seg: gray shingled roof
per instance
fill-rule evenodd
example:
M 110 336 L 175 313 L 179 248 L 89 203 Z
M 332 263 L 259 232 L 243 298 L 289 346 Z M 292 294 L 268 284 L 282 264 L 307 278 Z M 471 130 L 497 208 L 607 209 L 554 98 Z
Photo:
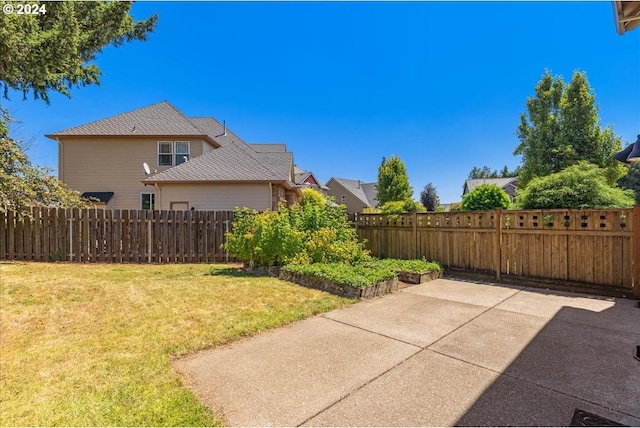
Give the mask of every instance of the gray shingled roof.
M 207 182 L 216 181 L 283 181 L 291 183 L 291 170 L 293 162 L 293 155 L 289 152 L 257 152 L 231 131 L 227 128 L 224 136 L 224 127 L 215 119 L 210 117 L 190 118 L 192 123 L 216 141 L 221 147 L 212 150 L 181 164 L 147 178 L 144 182 L 153 183 L 189 181 L 203 181 Z
M 263 144 L 251 143 L 253 144 L 249 144 L 249 146 L 258 152 L 286 152 L 286 146 L 285 144 L 281 144 L 267 143 Z
M 340 184 L 369 207 L 375 207 L 378 205 L 377 196 L 377 182 L 369 183 L 365 183 L 359 180 L 355 180 L 333 177 L 332 179 Z
M 76 127 L 45 135 L 50 138 L 66 136 L 194 136 L 200 136 L 210 141 L 210 138 L 182 113 L 169 103 L 165 101 L 160 103 L 138 109 Z

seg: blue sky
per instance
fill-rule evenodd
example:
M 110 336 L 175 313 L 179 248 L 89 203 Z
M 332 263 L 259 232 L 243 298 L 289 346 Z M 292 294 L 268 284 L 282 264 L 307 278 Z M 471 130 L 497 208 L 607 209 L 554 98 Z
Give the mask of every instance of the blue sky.
M 442 202 L 459 201 L 464 181 L 472 167 L 513 168 L 521 161 L 512 154 L 518 142 L 515 132 L 526 102 L 546 69 L 568 81 L 575 70 L 585 71 L 596 96 L 602 125 L 612 125 L 625 144 L 634 141 L 640 132 L 640 28 L 621 36 L 616 33 L 611 2 L 155 2 L 136 2 L 131 11 L 138 20 L 157 13 L 159 17 L 157 28 L 147 41 L 106 49 L 95 61 L 103 71 L 102 85 L 73 89 L 71 99 L 52 93 L 50 106 L 15 93 L 1 103 L 22 123 L 14 128 L 14 136 L 29 142 L 28 154 L 35 164 L 57 167 L 57 145 L 43 135 L 166 100 L 189 116 L 214 116 L 249 143 L 285 143 L 298 166 L 311 171 L 323 182 L 335 177 L 375 181 L 382 157 L 397 155 L 405 162 L 416 197 L 429 181 L 435 185 Z

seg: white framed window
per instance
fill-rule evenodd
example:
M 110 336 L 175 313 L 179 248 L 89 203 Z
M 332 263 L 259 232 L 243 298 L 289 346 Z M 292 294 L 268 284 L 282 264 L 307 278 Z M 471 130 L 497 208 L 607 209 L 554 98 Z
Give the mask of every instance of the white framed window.
M 173 154 L 173 142 L 169 141 L 159 141 L 158 144 L 158 166 L 172 166 Z
M 141 209 L 144 210 L 154 210 L 155 208 L 155 194 L 153 193 L 141 193 Z
M 175 144 L 175 165 L 178 165 L 185 162 L 185 161 L 189 160 L 190 152 L 190 143 L 187 141 L 177 141 L 173 144 Z
M 171 166 L 178 165 L 190 159 L 190 141 L 158 141 L 158 166 Z

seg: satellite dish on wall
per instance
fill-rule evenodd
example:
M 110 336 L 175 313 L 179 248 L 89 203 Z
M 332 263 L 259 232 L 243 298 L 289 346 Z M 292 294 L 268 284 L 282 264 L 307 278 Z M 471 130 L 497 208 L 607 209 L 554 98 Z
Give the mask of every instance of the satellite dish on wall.
M 151 172 L 149 166 L 146 162 L 143 162 L 143 166 L 144 170 L 146 176 L 150 175 Z

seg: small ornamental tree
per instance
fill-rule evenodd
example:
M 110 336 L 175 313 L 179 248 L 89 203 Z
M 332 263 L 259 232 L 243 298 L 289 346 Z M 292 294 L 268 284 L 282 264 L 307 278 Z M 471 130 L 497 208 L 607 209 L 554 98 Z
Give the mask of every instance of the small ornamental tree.
M 557 208 L 580 209 L 593 208 L 597 209 L 604 208 L 628 208 L 634 206 L 635 198 L 634 191 L 611 187 L 608 183 L 606 170 L 590 163 L 583 161 L 559 172 L 545 177 L 539 177 L 531 181 L 526 188 L 517 191 L 516 206 L 521 209 L 552 209 Z
M 393 156 L 388 159 L 383 158 L 378 171 L 377 194 L 377 199 L 380 206 L 390 201 L 404 201 L 411 198 L 413 191 L 410 185 L 405 165 L 398 156 Z
M 501 188 L 494 184 L 483 184 L 476 187 L 464 196 L 461 203 L 461 208 L 463 211 L 478 210 L 491 210 L 499 208 L 508 209 L 511 203 L 510 199 L 506 192 Z

